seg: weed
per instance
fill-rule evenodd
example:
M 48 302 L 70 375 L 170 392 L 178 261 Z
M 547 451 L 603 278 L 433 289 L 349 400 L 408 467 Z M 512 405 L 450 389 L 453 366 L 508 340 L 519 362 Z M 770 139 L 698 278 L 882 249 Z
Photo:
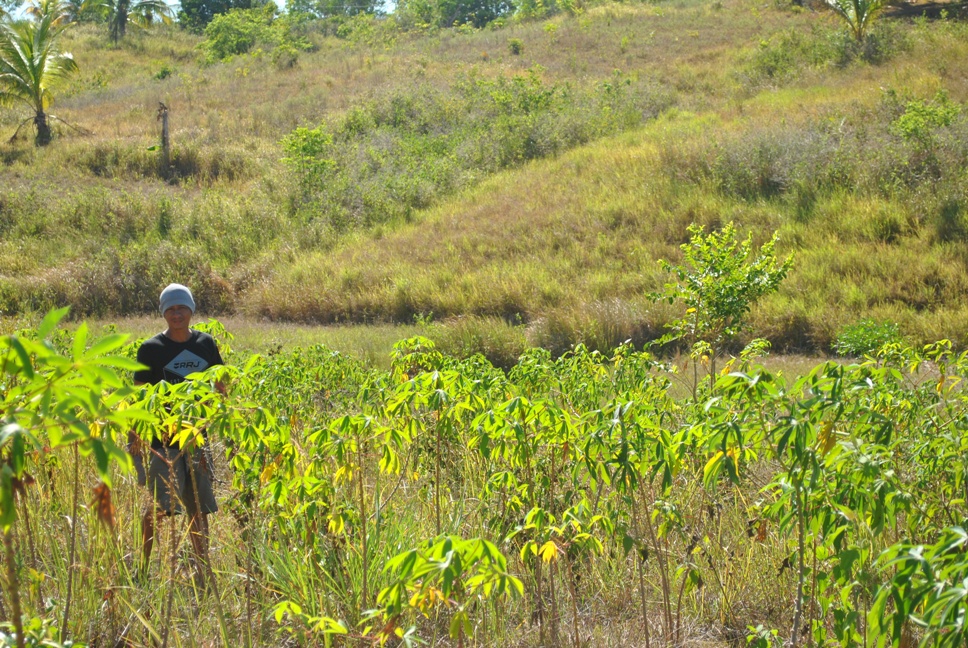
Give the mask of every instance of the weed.
M 875 353 L 888 344 L 899 344 L 902 340 L 898 325 L 892 322 L 877 321 L 872 319 L 864 319 L 842 328 L 833 346 L 834 351 L 841 355 L 857 357 Z

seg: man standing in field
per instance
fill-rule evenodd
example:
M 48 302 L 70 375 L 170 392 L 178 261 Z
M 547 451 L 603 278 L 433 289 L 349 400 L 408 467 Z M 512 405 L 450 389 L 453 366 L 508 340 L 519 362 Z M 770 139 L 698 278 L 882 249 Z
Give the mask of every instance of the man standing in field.
M 190 517 L 190 539 L 197 566 L 196 582 L 204 585 L 204 572 L 207 566 L 209 533 L 207 516 L 218 510 L 212 486 L 213 477 L 210 454 L 207 448 L 181 448 L 159 433 L 152 439 L 147 474 L 141 461 L 142 451 L 140 439 L 132 434 L 130 448 L 134 456 L 140 482 L 147 486 L 153 497 L 153 503 L 144 509 L 142 519 L 143 545 L 143 568 L 147 570 L 152 549 L 156 524 L 162 516 L 178 514 L 183 506 Z M 189 328 L 196 307 L 191 291 L 181 284 L 170 284 L 160 294 L 160 310 L 167 324 L 166 330 L 143 342 L 137 353 L 137 361 L 148 368 L 134 372 L 134 384 L 180 383 L 189 375 L 223 363 L 217 344 L 211 335 Z M 215 387 L 224 394 L 224 387 L 219 383 Z

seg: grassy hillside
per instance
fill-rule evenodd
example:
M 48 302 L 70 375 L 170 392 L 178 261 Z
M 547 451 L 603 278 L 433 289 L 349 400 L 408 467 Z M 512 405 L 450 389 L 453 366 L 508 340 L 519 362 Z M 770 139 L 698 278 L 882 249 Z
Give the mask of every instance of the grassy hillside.
M 596 6 L 575 15 L 490 29 L 405 33 L 386 22 L 360 21 L 340 39 L 304 25 L 298 35 L 313 46 L 293 59 L 260 52 L 206 65 L 200 38 L 175 30 L 136 34 L 114 48 L 96 26 L 77 27 L 66 36 L 82 72 L 58 93 L 53 113 L 92 134 L 67 129 L 46 149 L 34 149 L 28 137 L 0 146 L 0 309 L 8 314 L 70 303 L 76 316 L 150 313 L 159 288 L 172 279 L 192 284 L 205 311 L 305 322 L 446 322 L 439 335 L 458 348 L 514 351 L 527 341 L 561 349 L 578 340 L 600 347 L 657 337 L 674 312 L 645 298 L 666 280 L 655 260 L 677 258 L 690 222 L 715 227 L 730 221 L 762 242 L 778 230 L 781 253 L 795 253 L 795 267 L 779 292 L 753 311 L 753 334 L 769 337 L 779 348 L 827 350 L 842 328 L 864 318 L 895 321 L 913 342 L 947 336 L 964 345 L 968 310 L 966 193 L 965 26 L 955 19 L 884 18 L 864 46 L 853 44 L 831 13 L 733 0 L 713 3 L 686 1 Z M 173 170 L 158 171 L 158 101 L 171 107 Z M 13 132 L 24 113 L 1 109 L 0 132 Z

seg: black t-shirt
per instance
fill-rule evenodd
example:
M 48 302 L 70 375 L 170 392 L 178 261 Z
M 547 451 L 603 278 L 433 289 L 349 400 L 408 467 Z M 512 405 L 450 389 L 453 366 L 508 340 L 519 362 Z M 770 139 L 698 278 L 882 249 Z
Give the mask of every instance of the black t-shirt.
M 163 332 L 143 342 L 137 353 L 137 361 L 149 368 L 134 372 L 135 382 L 154 384 L 164 381 L 172 384 L 184 381 L 189 374 L 202 371 L 212 366 L 223 364 L 217 344 L 211 335 L 192 329 L 190 337 L 186 342 L 176 342 L 167 337 Z M 161 447 L 161 442 L 156 438 L 152 447 Z

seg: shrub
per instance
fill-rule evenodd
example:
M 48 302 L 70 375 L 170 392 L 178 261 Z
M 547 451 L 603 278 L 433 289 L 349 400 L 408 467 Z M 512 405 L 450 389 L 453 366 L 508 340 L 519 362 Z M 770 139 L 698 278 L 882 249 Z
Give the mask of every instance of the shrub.
M 510 324 L 499 318 L 460 317 L 444 323 L 432 325 L 428 335 L 436 341 L 438 349 L 446 355 L 461 358 L 466 358 L 480 353 L 493 365 L 504 370 L 510 370 L 529 346 L 523 328 Z
M 945 90 L 940 90 L 931 101 L 915 100 L 907 102 L 904 112 L 891 125 L 893 130 L 905 138 L 928 142 L 933 141 L 933 134 L 938 128 L 950 126 L 960 113 L 960 106 L 951 102 Z
M 834 351 L 843 356 L 860 356 L 872 353 L 889 343 L 898 343 L 902 341 L 898 325 L 892 322 L 881 322 L 868 318 L 842 328 L 834 343 Z
M 309 42 L 293 33 L 294 19 L 278 18 L 276 14 L 277 9 L 275 4 L 269 3 L 260 8 L 252 9 L 234 9 L 226 13 L 215 16 L 204 29 L 205 39 L 203 47 L 206 53 L 206 60 L 210 63 L 226 60 L 249 52 L 259 45 L 271 52 L 280 47 L 285 50 L 281 56 L 291 59 L 297 51 L 309 49 Z
M 657 114 L 671 101 L 669 94 L 619 75 L 595 87 L 581 88 L 541 81 L 539 68 L 526 74 L 488 79 L 465 77 L 446 90 L 427 83 L 356 107 L 338 119 L 313 129 L 298 128 L 283 139 L 286 160 L 300 181 L 301 191 L 294 209 L 330 224 L 337 231 L 408 219 L 414 210 L 423 208 L 489 174 L 531 160 L 555 155 L 576 145 L 638 125 L 646 117 Z
M 522 54 L 524 50 L 524 45 L 522 40 L 517 38 L 509 38 L 507 43 L 510 54 L 517 56 Z

